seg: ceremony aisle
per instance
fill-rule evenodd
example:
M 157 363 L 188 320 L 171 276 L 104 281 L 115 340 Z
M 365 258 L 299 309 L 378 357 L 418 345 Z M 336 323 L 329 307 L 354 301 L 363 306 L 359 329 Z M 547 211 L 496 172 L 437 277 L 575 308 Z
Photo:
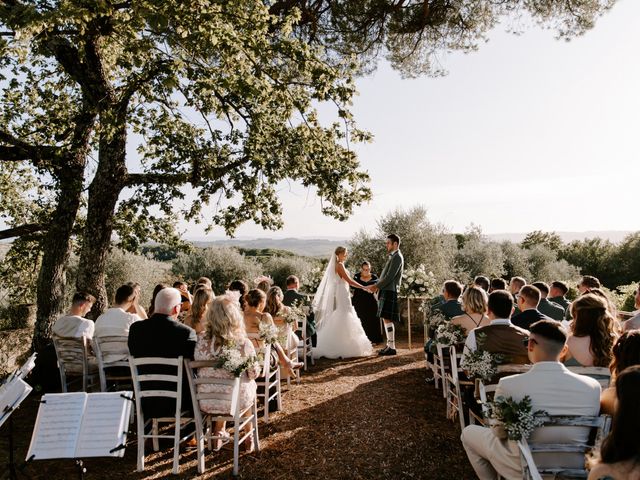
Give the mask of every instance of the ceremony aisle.
M 321 360 L 302 376 L 300 385 L 292 385 L 283 395 L 284 410 L 270 417 L 269 424 L 260 423 L 261 453 L 240 456 L 240 478 L 273 480 L 312 477 L 323 479 L 465 479 L 474 477 L 459 440 L 459 424 L 446 421 L 444 413 L 445 404 L 439 391 L 424 382 L 424 357 L 421 350 L 402 350 L 397 357 L 374 357 L 344 360 Z M 135 472 L 135 446 L 133 442 L 127 449 L 124 459 L 89 459 L 85 461 L 88 479 L 112 479 L 116 478 L 151 479 L 171 476 L 171 448 L 146 457 L 146 472 Z M 232 451 L 225 449 L 221 452 L 207 454 L 207 473 L 197 476 L 195 451 L 182 449 L 179 478 L 231 478 Z M 24 459 L 35 417 L 39 395 L 32 395 L 27 402 L 16 414 L 19 459 Z M 73 478 L 77 474 L 72 460 L 35 462 L 24 470 L 33 479 Z M 6 454 L 6 442 L 3 437 L 1 456 Z

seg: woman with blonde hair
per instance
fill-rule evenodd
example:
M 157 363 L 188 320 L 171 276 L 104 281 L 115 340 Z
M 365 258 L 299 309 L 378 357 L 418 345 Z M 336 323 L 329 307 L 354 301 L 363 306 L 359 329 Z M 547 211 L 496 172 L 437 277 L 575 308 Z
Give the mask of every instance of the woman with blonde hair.
M 265 312 L 271 315 L 275 325 L 286 330 L 287 334 L 287 350 L 290 351 L 297 348 L 299 342 L 299 338 L 294 332 L 295 327 L 285 321 L 285 316 L 289 314 L 291 310 L 291 308 L 283 304 L 284 295 L 282 289 L 279 287 L 275 286 L 270 288 L 267 294 Z
M 612 359 L 612 348 L 616 337 L 614 331 L 614 318 L 608 309 L 609 305 L 606 298 L 592 293 L 587 293 L 575 300 L 571 306 L 573 321 L 570 328 L 570 335 L 567 341 L 568 350 L 563 362 L 569 366 L 585 366 L 608 367 Z
M 490 321 L 487 315 L 488 305 L 488 297 L 486 291 L 480 287 L 475 285 L 471 285 L 466 289 L 462 295 L 462 307 L 464 314 L 452 318 L 451 322 L 464 328 L 467 335 L 472 330 L 476 328 L 488 325 Z
M 214 298 L 214 293 L 210 288 L 202 287 L 197 289 L 193 297 L 193 301 L 191 307 L 184 320 L 184 324 L 194 329 L 196 333 L 200 333 L 204 331 L 204 318 L 208 307 Z
M 194 354 L 194 360 L 214 360 L 220 355 L 223 348 L 237 349 L 243 359 L 256 355 L 254 347 L 245 332 L 243 316 L 236 299 L 230 295 L 220 295 L 212 300 L 206 311 L 204 319 L 204 331 L 199 335 Z M 244 371 L 240 378 L 240 410 L 246 409 L 255 401 L 256 393 L 256 386 L 255 379 L 260 375 L 260 364 L 256 361 L 252 367 Z M 215 399 L 200 400 L 200 408 L 203 412 L 219 414 L 229 414 L 231 406 L 229 401 Z M 219 378 L 230 379 L 234 378 L 232 373 L 222 368 L 202 368 L 198 370 L 198 377 Z M 198 386 L 198 392 L 215 393 L 229 393 L 231 387 L 204 384 Z M 216 422 L 215 429 L 215 436 L 229 436 L 225 431 L 225 422 Z M 218 440 L 216 444 L 217 451 L 224 441 Z M 254 450 L 251 443 L 246 449 Z
M 245 295 L 244 320 L 245 329 L 247 333 L 255 335 L 260 334 L 260 324 L 274 324 L 272 316 L 264 311 L 266 304 L 266 296 L 264 292 L 258 289 L 252 289 Z M 294 362 L 288 357 L 279 342 L 274 342 L 273 347 L 277 353 L 280 365 L 284 368 L 284 372 L 286 376 L 295 376 L 295 370 L 301 368 L 304 364 L 301 362 Z M 263 343 L 259 338 L 254 338 L 254 345 L 262 347 Z

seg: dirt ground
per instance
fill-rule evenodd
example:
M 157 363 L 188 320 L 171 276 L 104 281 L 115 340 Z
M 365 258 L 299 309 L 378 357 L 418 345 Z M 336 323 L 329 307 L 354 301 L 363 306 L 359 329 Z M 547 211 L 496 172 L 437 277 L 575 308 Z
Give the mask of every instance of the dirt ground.
M 445 420 L 445 403 L 440 391 L 425 382 L 425 363 L 421 349 L 408 350 L 401 342 L 396 357 L 376 357 L 341 360 L 320 360 L 303 375 L 299 385 L 284 386 L 283 411 L 270 415 L 269 424 L 260 421 L 259 428 L 261 452 L 240 456 L 240 478 L 291 479 L 314 477 L 324 479 L 473 479 L 474 475 L 459 441 L 459 424 Z M 136 472 L 136 436 L 131 432 L 124 458 L 86 459 L 86 479 L 151 479 L 171 477 L 171 448 L 147 455 L 145 472 Z M 219 452 L 206 453 L 206 474 L 197 475 L 196 450 L 183 450 L 180 461 L 181 473 L 173 478 L 231 478 L 232 450 L 224 449 Z M 14 428 L 18 463 L 24 462 L 36 416 L 39 395 L 31 395 L 14 415 Z M 73 460 L 33 461 L 23 471 L 27 478 L 48 480 L 79 477 Z M 0 455 L 3 465 L 7 460 L 7 424 L 2 427 L 0 442 Z M 414 340 L 414 347 L 421 345 Z

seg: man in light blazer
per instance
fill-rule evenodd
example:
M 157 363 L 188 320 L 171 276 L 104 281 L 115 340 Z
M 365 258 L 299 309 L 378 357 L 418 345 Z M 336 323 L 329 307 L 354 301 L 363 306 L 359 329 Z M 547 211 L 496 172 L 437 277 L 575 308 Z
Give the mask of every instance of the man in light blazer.
M 382 272 L 376 284 L 364 289 L 372 293 L 379 292 L 378 301 L 378 315 L 383 321 L 387 338 L 387 346 L 377 353 L 384 356 L 396 355 L 395 340 L 395 327 L 394 322 L 400 322 L 400 316 L 397 295 L 402 277 L 404 262 L 403 256 L 399 249 L 400 239 L 396 234 L 389 234 L 386 240 L 386 246 L 389 256 L 385 264 Z
M 550 415 L 598 415 L 599 409 L 601 387 L 595 379 L 570 372 L 559 360 L 566 350 L 567 332 L 558 321 L 542 320 L 531 325 L 527 348 L 529 357 L 534 365 L 527 373 L 501 378 L 494 397 L 511 397 L 518 402 L 526 395 L 530 396 L 533 411 L 544 410 Z M 468 457 L 479 479 L 484 480 L 495 480 L 499 475 L 508 480 L 522 479 L 522 473 L 519 451 L 516 442 L 505 437 L 503 431 L 471 424 L 463 430 L 461 439 Z M 590 429 L 579 427 L 543 427 L 535 430 L 530 440 L 535 443 L 585 443 Z M 537 465 L 541 468 L 560 464 L 564 467 L 584 468 L 585 455 L 562 454 L 539 454 L 534 456 Z

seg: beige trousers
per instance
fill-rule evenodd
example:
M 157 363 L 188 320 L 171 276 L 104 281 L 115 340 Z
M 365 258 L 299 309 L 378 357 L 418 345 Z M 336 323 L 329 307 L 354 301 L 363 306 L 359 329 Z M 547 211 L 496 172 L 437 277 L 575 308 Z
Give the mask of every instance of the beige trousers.
M 495 480 L 500 476 L 508 480 L 522 480 L 522 473 L 519 450 L 515 441 L 501 440 L 489 428 L 476 425 L 468 425 L 462 432 L 461 439 L 470 462 L 480 480 Z

